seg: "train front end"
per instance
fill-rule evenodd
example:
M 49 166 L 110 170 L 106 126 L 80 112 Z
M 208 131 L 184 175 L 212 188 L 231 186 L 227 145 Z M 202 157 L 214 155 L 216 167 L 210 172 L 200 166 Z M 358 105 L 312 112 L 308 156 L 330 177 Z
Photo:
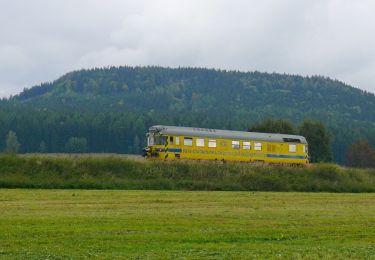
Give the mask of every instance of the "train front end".
M 146 159 L 165 159 L 166 148 L 168 141 L 168 136 L 164 135 L 163 136 L 162 130 L 156 126 L 152 126 L 154 127 L 150 127 L 149 131 L 146 135 L 147 139 L 147 147 L 144 148 L 144 154 L 143 154 Z

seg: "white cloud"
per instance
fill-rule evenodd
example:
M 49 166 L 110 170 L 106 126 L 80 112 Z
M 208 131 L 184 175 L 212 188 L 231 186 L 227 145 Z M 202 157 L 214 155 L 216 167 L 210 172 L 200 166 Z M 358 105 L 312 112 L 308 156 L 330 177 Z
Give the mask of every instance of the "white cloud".
M 374 72 L 375 56 L 375 2 L 368 0 L 351 1 L 347 0 L 318 0 L 314 1 L 280 0 L 250 1 L 240 0 L 182 0 L 178 1 L 166 0 L 143 0 L 139 1 L 103 0 L 14 0 L 3 2 L 0 11 L 0 96 L 14 94 L 25 88 L 44 81 L 50 81 L 73 69 L 117 65 L 195 66 L 245 70 L 256 70 L 307 75 L 325 75 L 345 81 L 355 86 L 375 92 L 375 76 Z

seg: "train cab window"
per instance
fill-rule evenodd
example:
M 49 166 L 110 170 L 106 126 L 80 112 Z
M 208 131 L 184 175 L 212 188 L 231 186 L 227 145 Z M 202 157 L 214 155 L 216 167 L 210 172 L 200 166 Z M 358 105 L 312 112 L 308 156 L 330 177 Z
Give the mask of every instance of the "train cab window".
M 308 145 L 304 145 L 304 151 L 307 155 L 308 153 Z
M 296 145 L 294 144 L 289 144 L 289 152 L 294 153 L 296 152 Z
M 215 148 L 217 146 L 216 141 L 217 140 L 211 139 L 208 141 L 208 147 Z
M 254 150 L 261 151 L 262 149 L 262 143 L 254 143 Z
M 191 138 L 185 137 L 184 140 L 184 145 L 187 146 L 192 146 L 193 142 L 193 139 Z
M 204 147 L 204 139 L 200 138 L 197 138 L 196 141 L 196 146 L 199 147 Z
M 238 141 L 232 141 L 232 149 L 239 149 L 240 147 L 240 142 Z
M 154 139 L 153 143 L 156 145 L 166 145 L 167 143 L 167 136 L 155 136 Z
M 180 144 L 180 138 L 179 137 L 175 137 L 175 144 L 178 145 Z
M 243 149 L 246 150 L 250 150 L 251 146 L 251 143 L 249 142 L 244 141 L 243 144 Z
M 169 139 L 169 144 L 173 144 L 172 145 L 174 144 L 173 136 L 170 136 Z

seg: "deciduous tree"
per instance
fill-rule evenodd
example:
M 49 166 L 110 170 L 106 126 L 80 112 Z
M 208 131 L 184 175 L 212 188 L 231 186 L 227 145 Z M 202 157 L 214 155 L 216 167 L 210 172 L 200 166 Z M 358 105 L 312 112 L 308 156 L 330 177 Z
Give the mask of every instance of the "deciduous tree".
M 6 138 L 6 147 L 5 152 L 9 154 L 15 154 L 18 152 L 20 145 L 18 141 L 18 139 L 16 133 L 12 131 L 9 131 Z
M 299 128 L 299 134 L 306 138 L 309 145 L 309 153 L 311 162 L 332 162 L 332 155 L 330 137 L 326 130 L 325 126 L 321 122 L 317 122 L 309 120 L 305 120 Z
M 375 167 L 375 149 L 370 145 L 368 141 L 364 140 L 359 140 L 350 145 L 347 151 L 346 165 L 348 166 L 355 167 L 367 168 L 371 167 Z

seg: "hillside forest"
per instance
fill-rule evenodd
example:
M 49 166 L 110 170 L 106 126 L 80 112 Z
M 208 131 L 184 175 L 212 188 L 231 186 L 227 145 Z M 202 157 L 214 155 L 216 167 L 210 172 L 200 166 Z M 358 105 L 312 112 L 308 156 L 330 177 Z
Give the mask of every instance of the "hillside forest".
M 18 151 L 22 153 L 49 153 L 72 152 L 113 153 L 139 153 L 145 144 L 145 134 L 150 126 L 157 124 L 215 128 L 221 129 L 248 130 L 267 119 L 281 119 L 287 121 L 295 129 L 299 129 L 304 122 L 309 121 L 323 124 L 327 134 L 329 148 L 332 160 L 342 164 L 346 163 L 348 147 L 359 140 L 365 140 L 372 148 L 375 144 L 375 95 L 355 88 L 339 81 L 319 76 L 305 77 L 294 75 L 271 73 L 230 71 L 198 68 L 129 67 L 125 66 L 75 71 L 67 74 L 56 80 L 26 89 L 18 95 L 0 100 L 0 150 L 5 151 L 7 136 L 11 130 L 17 137 Z M 322 146 L 327 145 L 323 137 L 321 141 Z M 327 161 L 328 157 L 322 160 Z

